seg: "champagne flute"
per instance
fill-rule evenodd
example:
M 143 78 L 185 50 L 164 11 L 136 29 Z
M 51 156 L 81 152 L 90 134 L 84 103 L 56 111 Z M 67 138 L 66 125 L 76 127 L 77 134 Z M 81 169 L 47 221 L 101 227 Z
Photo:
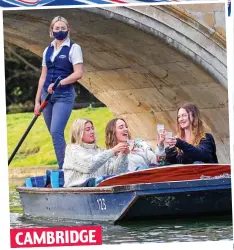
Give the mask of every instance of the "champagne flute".
M 168 131 L 166 131 L 166 139 L 171 139 L 173 136 L 172 132 Z
M 168 131 L 166 131 L 165 137 L 166 141 L 168 139 L 172 139 L 173 135 L 172 132 Z M 169 145 L 167 142 L 166 145 L 167 146 L 169 147 Z
M 127 143 L 129 147 L 129 150 L 132 151 L 134 147 L 135 143 L 135 141 L 133 140 L 127 140 Z
M 157 124 L 157 132 L 160 133 L 163 129 L 164 131 L 164 124 Z

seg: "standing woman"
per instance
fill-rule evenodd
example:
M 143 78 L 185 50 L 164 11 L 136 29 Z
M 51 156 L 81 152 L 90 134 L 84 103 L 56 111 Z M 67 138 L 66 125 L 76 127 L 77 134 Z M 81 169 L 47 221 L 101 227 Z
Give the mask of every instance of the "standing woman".
M 79 45 L 71 42 L 69 35 L 70 30 L 69 25 L 66 19 L 60 16 L 57 16 L 52 20 L 49 31 L 50 33 L 50 37 L 54 39 L 46 49 L 45 49 L 43 54 L 42 69 L 41 75 L 39 81 L 38 88 L 35 100 L 34 114 L 39 114 L 40 103 L 46 96 L 48 92 L 53 94 L 43 112 L 44 119 L 47 127 L 51 135 L 58 164 L 60 169 L 61 169 L 63 165 L 66 143 L 64 137 L 64 130 L 73 108 L 73 106 L 75 99 L 75 91 L 73 86 L 78 80 L 82 78 L 83 72 L 83 60 L 82 51 Z M 63 77 L 58 86 L 55 90 L 54 94 L 52 88 L 55 81 L 59 76 Z
M 170 138 L 165 140 L 166 144 L 170 146 L 165 149 L 167 162 L 173 164 L 182 164 L 205 163 L 219 163 L 216 154 L 216 146 L 215 141 L 213 137 L 210 133 L 205 133 L 204 126 L 200 114 L 200 112 L 196 105 L 192 104 L 186 104 L 178 109 L 177 116 L 177 138 Z

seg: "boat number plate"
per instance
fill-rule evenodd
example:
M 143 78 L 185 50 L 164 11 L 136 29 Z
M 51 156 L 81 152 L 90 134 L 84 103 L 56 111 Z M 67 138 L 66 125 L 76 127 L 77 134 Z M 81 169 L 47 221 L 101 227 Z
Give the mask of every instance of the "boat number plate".
M 98 206 L 99 210 L 106 210 L 107 209 L 106 205 L 105 200 L 104 198 L 100 199 L 97 199 Z

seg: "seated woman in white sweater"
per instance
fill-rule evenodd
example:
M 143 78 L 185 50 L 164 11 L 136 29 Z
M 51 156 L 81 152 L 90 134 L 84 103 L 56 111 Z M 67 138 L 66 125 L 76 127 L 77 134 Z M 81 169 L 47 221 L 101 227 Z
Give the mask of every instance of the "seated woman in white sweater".
M 151 165 L 156 166 L 158 165 L 157 156 L 160 156 L 161 153 L 160 148 L 157 147 L 155 150 L 146 141 L 138 139 L 134 139 L 134 145 L 129 149 L 131 150 L 129 154 L 128 155 L 128 171 L 130 172 L 138 170 L 145 169 L 149 168 Z M 105 134 L 106 132 L 106 148 L 109 149 L 114 148 L 119 143 L 128 142 L 131 137 L 130 133 L 128 129 L 128 126 L 125 120 L 121 118 L 117 118 L 110 120 L 106 127 Z
M 127 172 L 128 164 L 128 159 L 127 155 L 129 152 L 127 143 L 120 143 L 111 149 L 107 150 L 103 150 L 99 148 L 96 144 L 95 134 L 94 129 L 93 122 L 89 120 L 85 119 L 78 119 L 73 122 L 71 133 L 71 144 L 67 145 L 65 153 L 65 157 L 63 166 L 64 172 L 64 187 L 82 186 L 87 179 L 100 177 L 104 175 L 120 174 L 121 173 Z M 113 156 L 118 153 L 118 158 Z

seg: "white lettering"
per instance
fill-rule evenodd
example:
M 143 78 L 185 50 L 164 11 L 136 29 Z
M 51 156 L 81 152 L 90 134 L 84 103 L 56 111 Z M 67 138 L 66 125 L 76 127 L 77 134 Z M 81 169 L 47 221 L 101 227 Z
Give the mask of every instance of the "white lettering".
M 64 232 L 62 231 L 56 231 L 56 243 L 60 244 L 59 243 L 65 244 L 64 243 Z
M 66 230 L 65 233 L 65 243 L 69 243 L 69 231 Z
M 79 235 L 77 231 L 72 230 L 71 232 L 70 230 L 70 243 L 77 243 L 79 240 Z
M 89 230 L 89 243 L 96 243 L 95 234 L 96 231 L 94 230 Z M 93 238 L 94 238 L 94 239 L 93 240 Z
M 80 241 L 84 243 L 88 242 L 88 239 L 87 230 L 83 230 L 81 231 L 80 232 Z
M 32 238 L 31 237 L 30 232 L 26 232 L 25 239 L 24 240 L 24 244 L 30 243 L 28 244 L 33 244 Z
M 25 232 L 27 233 L 20 232 L 16 234 L 15 238 L 15 242 L 20 246 L 24 245 L 28 245 L 48 244 L 48 245 L 69 243 L 74 244 L 79 242 L 84 243 L 96 243 L 97 241 L 95 237 L 96 230 L 90 230 L 84 229 L 79 232 L 75 230 L 56 231 L 54 232 L 50 231 L 34 232 L 36 231 L 30 232 Z
M 47 232 L 47 244 L 54 244 L 55 243 L 54 232 Z
M 103 210 L 107 210 L 106 209 L 105 199 L 102 199 L 103 205 Z
M 107 210 L 107 207 L 105 203 L 105 199 L 103 198 L 101 199 L 97 199 L 98 206 L 99 210 Z
M 37 233 L 38 232 L 33 232 L 33 238 L 34 244 L 41 244 L 42 241 L 44 245 L 46 243 L 45 232 L 42 232 L 41 236 L 39 237 Z
M 23 243 L 19 240 L 19 237 L 23 235 L 23 233 L 21 232 L 19 233 L 17 233 L 15 238 L 15 242 L 16 240 L 17 245 L 22 245 L 25 243 Z

